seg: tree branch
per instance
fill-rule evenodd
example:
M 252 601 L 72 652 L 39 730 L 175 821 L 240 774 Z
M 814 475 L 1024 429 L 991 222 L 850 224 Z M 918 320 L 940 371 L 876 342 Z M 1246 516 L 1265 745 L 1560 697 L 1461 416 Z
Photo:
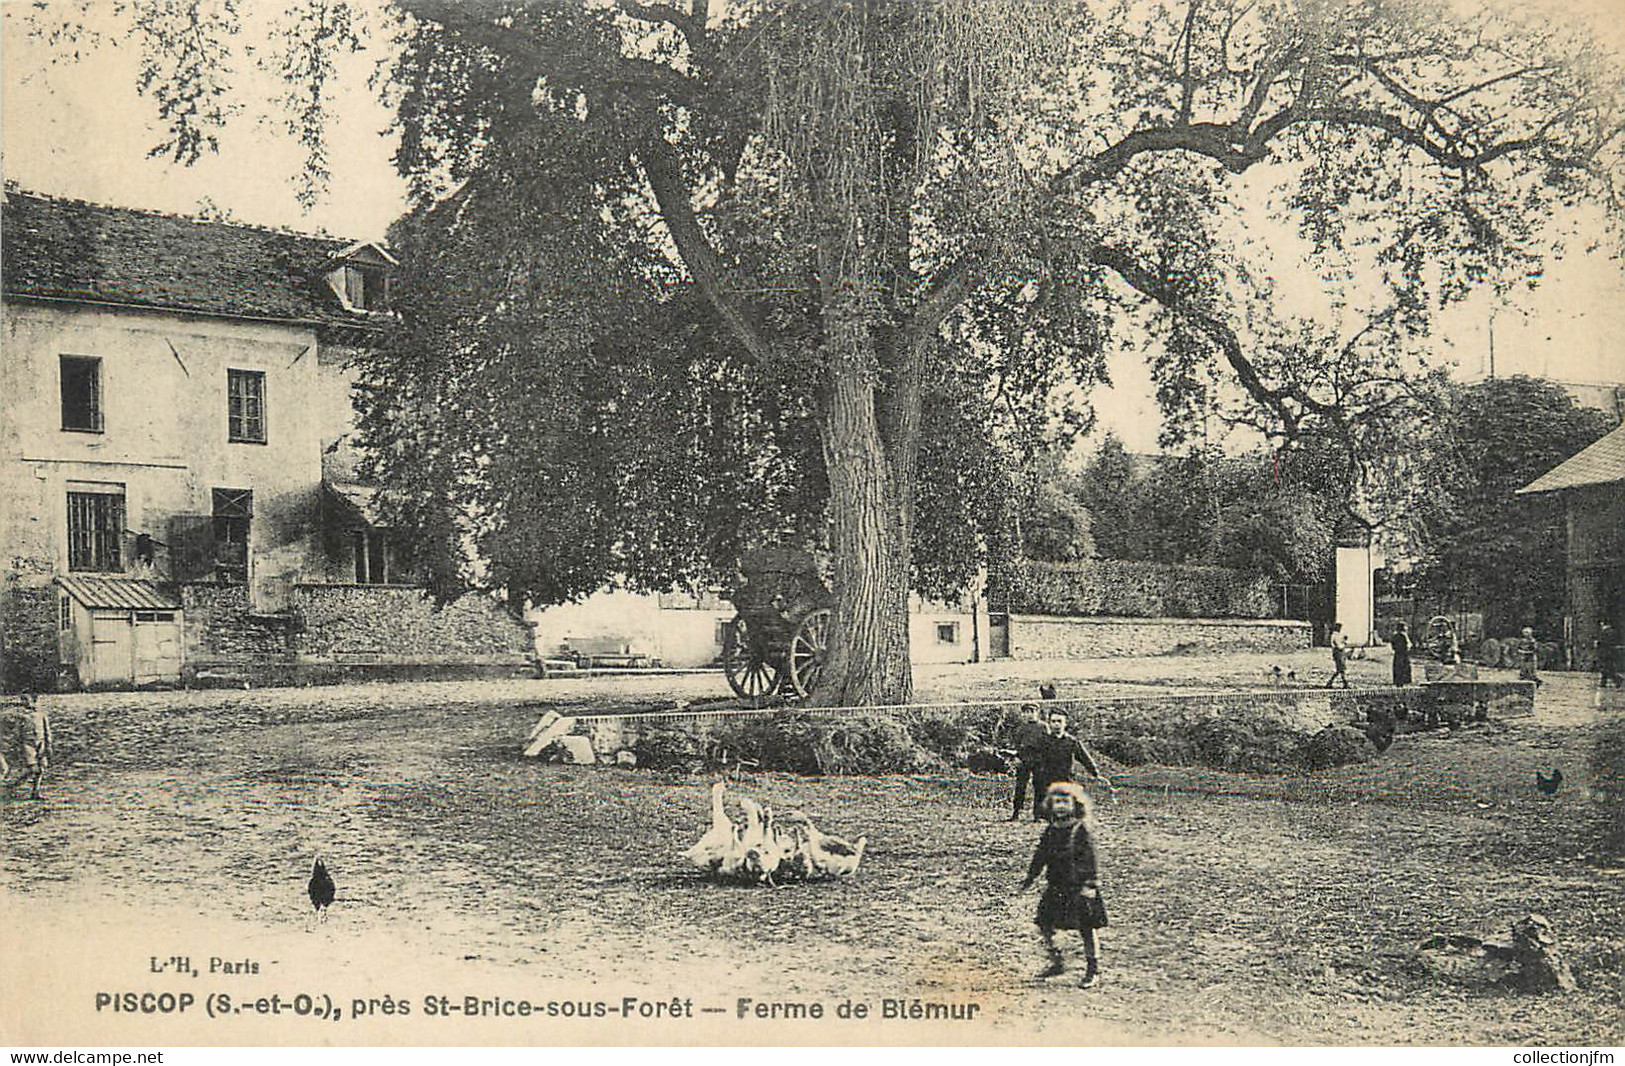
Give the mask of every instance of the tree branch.
M 725 284 L 727 273 L 716 250 L 701 226 L 692 204 L 691 195 L 672 146 L 657 132 L 647 137 L 639 149 L 639 157 L 665 223 L 680 256 L 700 289 L 747 352 L 758 361 L 768 361 L 772 355 L 772 347 L 751 310 Z
M 1327 415 L 1335 413 L 1335 408 L 1321 403 L 1294 388 L 1271 388 L 1245 354 L 1239 339 L 1232 328 L 1216 315 L 1177 293 L 1152 271 L 1134 259 L 1125 251 L 1105 245 L 1096 245 L 1087 251 L 1089 261 L 1112 270 L 1135 290 L 1152 299 L 1200 330 L 1218 347 L 1243 388 L 1279 420 L 1289 438 L 1297 436 L 1302 416 L 1287 403 L 1289 399 L 1318 414 Z

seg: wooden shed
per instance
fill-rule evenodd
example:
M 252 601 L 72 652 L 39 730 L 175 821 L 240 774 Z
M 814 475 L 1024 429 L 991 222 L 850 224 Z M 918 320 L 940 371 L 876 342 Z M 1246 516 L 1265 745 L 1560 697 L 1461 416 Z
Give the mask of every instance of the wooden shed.
M 179 683 L 183 656 L 181 603 L 150 580 L 75 574 L 56 578 L 61 593 L 59 607 L 59 662 L 77 669 L 80 685 L 87 688 Z

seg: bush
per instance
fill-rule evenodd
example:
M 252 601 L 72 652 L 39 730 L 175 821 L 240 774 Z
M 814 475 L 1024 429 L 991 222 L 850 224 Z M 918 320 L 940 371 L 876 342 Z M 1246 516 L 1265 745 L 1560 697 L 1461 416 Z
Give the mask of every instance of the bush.
M 905 724 L 893 715 L 878 713 L 813 716 L 802 712 L 742 716 L 712 730 L 711 751 L 728 751 L 732 759 L 756 763 L 761 769 L 806 774 L 847 774 L 907 772 L 941 765 L 942 760 L 917 742 Z
M 1302 760 L 1306 769 L 1313 770 L 1327 769 L 1355 762 L 1365 761 L 1374 753 L 1374 749 L 1363 731 L 1348 725 L 1331 725 L 1318 732 L 1302 747 Z
M 706 749 L 704 743 L 690 731 L 668 726 L 656 726 L 640 733 L 631 748 L 637 759 L 637 766 L 647 769 L 697 771 L 706 763 Z

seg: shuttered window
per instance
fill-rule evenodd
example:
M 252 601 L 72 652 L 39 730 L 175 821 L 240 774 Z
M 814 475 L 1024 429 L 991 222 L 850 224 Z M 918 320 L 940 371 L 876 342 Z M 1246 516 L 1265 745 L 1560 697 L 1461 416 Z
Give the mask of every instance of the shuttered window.
M 265 400 L 265 375 L 263 371 L 228 369 L 228 439 L 232 442 L 263 443 L 267 442 Z
M 253 510 L 253 496 L 250 490 L 217 488 L 212 490 L 215 576 L 222 584 L 246 584 L 248 575 L 249 548 Z
M 117 572 L 122 570 L 120 549 L 123 529 L 124 499 L 122 495 L 102 492 L 68 492 L 68 530 L 69 570 L 77 571 Z

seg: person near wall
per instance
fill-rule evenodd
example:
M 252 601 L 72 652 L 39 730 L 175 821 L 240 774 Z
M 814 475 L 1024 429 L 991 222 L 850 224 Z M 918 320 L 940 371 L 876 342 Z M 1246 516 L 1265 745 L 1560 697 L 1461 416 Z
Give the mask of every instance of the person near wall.
M 1625 686 L 1620 659 L 1619 633 L 1609 620 L 1605 618 L 1599 620 L 1599 631 L 1596 643 L 1596 659 L 1599 672 L 1599 687 L 1606 687 L 1611 679 L 1616 688 Z
M 1394 685 L 1403 687 L 1412 683 L 1412 671 L 1410 657 L 1410 643 L 1406 623 L 1398 622 L 1390 639 L 1393 650 L 1392 675 Z
M 1346 672 L 1348 652 L 1348 640 L 1342 629 L 1341 623 L 1333 623 L 1329 639 L 1333 662 L 1333 672 L 1326 682 L 1325 687 L 1332 688 L 1337 680 L 1341 679 L 1344 688 L 1350 687 Z
M 1516 647 L 1517 660 L 1519 664 L 1519 679 L 1534 682 L 1537 686 L 1543 683 L 1538 675 L 1539 648 L 1532 627 L 1524 627 Z

